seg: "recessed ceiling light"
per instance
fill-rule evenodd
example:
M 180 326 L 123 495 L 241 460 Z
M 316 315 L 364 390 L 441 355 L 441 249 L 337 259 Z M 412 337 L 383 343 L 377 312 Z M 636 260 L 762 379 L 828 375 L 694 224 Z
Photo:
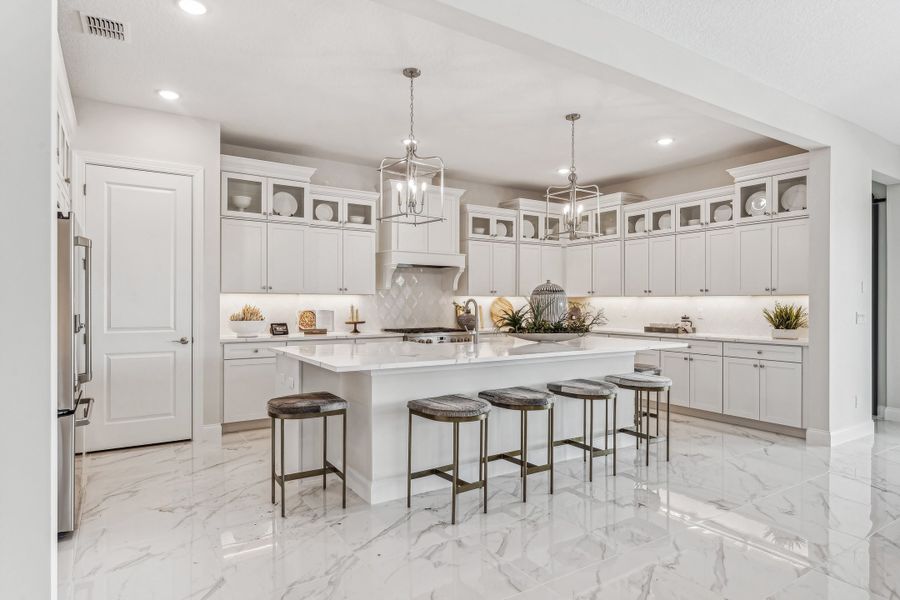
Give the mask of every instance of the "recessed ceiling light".
M 197 16 L 205 14 L 207 10 L 206 6 L 197 0 L 178 0 L 178 6 L 186 13 Z
M 657 144 L 661 146 L 666 146 L 671 145 L 674 141 L 674 139 L 670 137 L 664 137 L 657 140 Z
M 180 98 L 180 94 L 172 90 L 162 89 L 157 91 L 158 95 L 163 99 L 172 101 L 176 100 Z
M 570 168 L 566 167 L 562 168 L 559 168 L 556 172 L 560 175 L 565 175 L 569 174 L 570 170 Z

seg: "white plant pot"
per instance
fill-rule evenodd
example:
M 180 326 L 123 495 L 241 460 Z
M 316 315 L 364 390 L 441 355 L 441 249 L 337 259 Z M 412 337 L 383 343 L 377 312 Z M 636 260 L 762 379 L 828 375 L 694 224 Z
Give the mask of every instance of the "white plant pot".
M 229 321 L 229 328 L 239 337 L 256 337 L 265 331 L 265 321 Z
M 772 339 L 782 339 L 795 340 L 799 339 L 799 329 L 772 329 Z

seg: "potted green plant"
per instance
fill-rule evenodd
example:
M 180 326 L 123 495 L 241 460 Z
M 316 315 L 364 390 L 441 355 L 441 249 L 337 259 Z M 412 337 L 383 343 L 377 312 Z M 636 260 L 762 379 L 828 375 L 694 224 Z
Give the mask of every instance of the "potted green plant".
M 581 305 L 573 305 L 559 320 L 548 320 L 545 315 L 547 314 L 544 305 L 530 301 L 526 305 L 514 310 L 506 310 L 501 313 L 497 325 L 499 329 L 504 330 L 511 336 L 531 341 L 542 342 L 559 342 L 581 337 L 589 333 L 593 327 L 606 324 L 607 320 L 602 309 L 593 312 Z
M 808 327 L 808 313 L 805 307 L 800 305 L 788 304 L 783 304 L 776 302 L 773 311 L 767 308 L 763 309 L 763 314 L 768 323 L 772 326 L 772 337 L 775 339 L 799 339 L 799 329 Z

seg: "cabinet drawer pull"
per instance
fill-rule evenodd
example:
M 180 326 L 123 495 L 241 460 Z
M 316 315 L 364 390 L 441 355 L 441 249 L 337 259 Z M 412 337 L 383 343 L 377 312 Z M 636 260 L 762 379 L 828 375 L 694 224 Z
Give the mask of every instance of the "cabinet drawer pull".
M 688 360 L 688 357 L 683 357 L 683 360 L 686 361 Z
M 772 290 L 768 287 L 763 288 L 766 290 L 764 291 L 770 291 Z
M 762 354 L 762 350 L 757 350 L 756 353 L 757 355 L 761 355 Z

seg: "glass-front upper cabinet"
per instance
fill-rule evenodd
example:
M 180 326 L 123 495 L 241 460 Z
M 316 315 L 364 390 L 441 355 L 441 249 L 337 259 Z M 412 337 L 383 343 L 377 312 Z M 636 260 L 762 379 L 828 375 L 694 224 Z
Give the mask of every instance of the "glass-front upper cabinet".
M 482 239 L 513 242 L 517 240 L 517 231 L 518 211 L 503 211 L 503 216 L 489 212 L 466 211 L 466 237 L 472 239 Z
M 312 194 L 310 205 L 309 223 L 315 225 L 336 227 L 341 225 L 342 217 L 342 198 L 325 195 L 320 195 Z
M 620 206 L 612 206 L 605 208 L 601 208 L 596 211 L 597 229 L 597 236 L 604 238 L 619 238 L 621 234 L 619 225 L 620 221 Z
M 733 196 L 728 196 L 711 198 L 704 200 L 704 209 L 706 226 L 711 227 L 720 227 L 733 225 L 735 220 Z
M 676 231 L 688 231 L 702 229 L 706 223 L 707 217 L 705 211 L 705 202 L 700 200 L 678 204 L 675 206 L 676 221 L 675 225 Z
M 358 229 L 375 229 L 375 209 L 376 205 L 374 200 L 351 198 L 343 198 L 343 212 L 342 219 L 344 227 Z
M 626 238 L 630 238 L 646 236 L 649 229 L 647 221 L 648 211 L 644 209 L 634 210 L 628 210 L 626 209 L 624 213 L 624 234 Z
M 675 206 L 661 206 L 663 207 L 652 208 L 647 211 L 648 213 L 651 234 L 657 234 L 674 233 L 675 229 Z
M 496 216 L 493 223 L 494 229 L 494 240 L 516 241 L 517 237 L 517 220 L 514 216 L 504 217 Z
M 270 220 L 286 222 L 307 222 L 307 208 L 308 184 L 288 180 L 268 179 L 268 195 L 271 200 Z
M 798 216 L 808 212 L 807 200 L 807 177 L 808 171 L 804 170 L 775 176 L 772 178 L 773 196 L 777 201 L 773 211 L 776 216 Z
M 521 242 L 540 242 L 544 236 L 544 229 L 545 215 L 541 213 L 520 210 L 519 213 L 519 238 Z
M 266 183 L 266 178 L 251 175 L 230 173 L 223 173 L 221 185 L 222 203 L 222 215 L 251 219 L 267 219 L 268 205 Z
M 753 179 L 741 182 L 735 183 L 735 199 L 738 205 L 736 209 L 739 221 L 746 222 L 758 221 L 770 219 L 774 209 L 772 198 L 772 177 Z
M 560 241 L 559 236 L 562 229 L 562 219 L 561 215 L 551 214 L 545 217 L 545 230 L 544 237 L 546 241 L 557 243 Z

